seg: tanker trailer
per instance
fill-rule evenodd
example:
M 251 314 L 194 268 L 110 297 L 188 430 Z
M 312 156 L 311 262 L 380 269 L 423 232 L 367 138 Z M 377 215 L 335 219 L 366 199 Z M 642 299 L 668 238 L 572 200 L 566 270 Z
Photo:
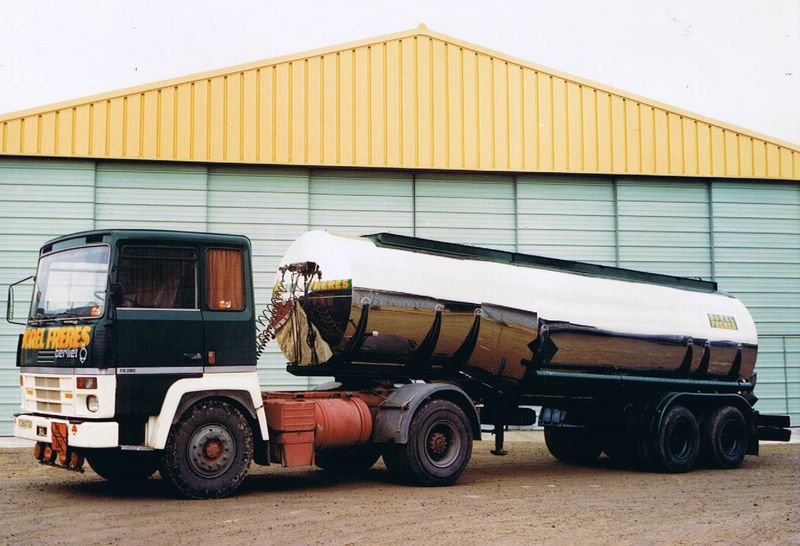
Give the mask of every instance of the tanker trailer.
M 481 423 L 495 426 L 497 454 L 502 454 L 502 427 L 530 420 L 522 405 L 542 405 L 539 421 L 552 455 L 569 462 L 591 462 L 603 452 L 625 464 L 643 464 L 667 471 L 691 470 L 699 455 L 709 463 L 724 467 L 739 466 L 746 453 L 757 453 L 759 436 L 783 440 L 787 418 L 773 419 L 753 411 L 757 336 L 755 325 L 745 306 L 711 282 L 433 241 L 385 233 L 351 238 L 314 230 L 295 240 L 283 258 L 273 294 L 272 328 L 293 375 L 334 376 L 345 388 L 416 380 L 450 383 L 464 390 L 479 407 Z

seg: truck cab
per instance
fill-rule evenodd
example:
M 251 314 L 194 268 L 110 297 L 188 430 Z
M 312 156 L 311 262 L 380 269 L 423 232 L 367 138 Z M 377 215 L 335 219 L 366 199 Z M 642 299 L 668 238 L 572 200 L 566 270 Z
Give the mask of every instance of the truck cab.
M 267 432 L 256 371 L 256 350 L 250 241 L 244 236 L 148 230 L 110 230 L 77 233 L 48 241 L 40 251 L 26 327 L 18 342 L 17 363 L 21 373 L 22 412 L 14 417 L 14 435 L 36 441 L 41 461 L 79 469 L 85 455 L 95 470 L 113 474 L 116 469 L 142 463 L 150 474 L 147 452 L 164 449 L 171 426 L 183 408 L 212 392 L 226 400 L 250 422 L 259 442 L 266 441 Z M 214 453 L 233 441 L 221 431 L 218 438 L 197 439 L 200 449 L 214 444 Z M 215 465 L 213 456 L 198 465 Z

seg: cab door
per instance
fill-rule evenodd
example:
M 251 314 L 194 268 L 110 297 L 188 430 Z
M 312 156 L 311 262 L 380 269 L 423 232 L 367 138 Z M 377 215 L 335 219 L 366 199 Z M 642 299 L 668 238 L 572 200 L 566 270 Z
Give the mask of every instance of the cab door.
M 131 245 L 121 247 L 116 274 L 116 281 L 123 296 L 122 304 L 116 307 L 114 330 L 118 374 L 201 374 L 204 363 L 202 314 L 198 299 L 199 252 L 197 248 L 162 245 Z
M 204 266 L 205 273 L 203 315 L 205 354 L 207 361 L 206 371 L 243 371 L 256 366 L 255 344 L 250 263 L 248 248 L 221 246 L 205 249 Z

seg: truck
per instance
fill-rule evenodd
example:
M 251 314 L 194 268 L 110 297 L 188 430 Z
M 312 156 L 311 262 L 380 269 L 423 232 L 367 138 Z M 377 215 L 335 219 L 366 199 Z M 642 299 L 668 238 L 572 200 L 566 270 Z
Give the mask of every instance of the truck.
M 755 411 L 757 332 L 746 306 L 711 282 L 383 233 L 351 238 L 313 230 L 294 241 L 281 260 L 269 302 L 256 308 L 251 242 L 245 236 L 173 231 L 111 229 L 74 233 L 48 241 L 41 247 L 35 275 L 9 286 L 7 320 L 15 322 L 14 290 L 33 280 L 31 303 L 17 349 L 22 405 L 12 422 L 15 436 L 34 441 L 34 459 L 40 463 L 82 472 L 86 461 L 99 476 L 122 486 L 134 486 L 158 471 L 178 494 L 194 499 L 229 496 L 241 485 L 251 465 L 314 466 L 330 472 L 359 472 L 371 468 L 381 457 L 393 478 L 424 486 L 450 486 L 462 476 L 483 428 L 494 433 L 494 455 L 505 455 L 504 433 L 509 426 L 541 425 L 549 452 L 568 464 L 593 464 L 603 453 L 620 465 L 671 473 L 687 472 L 699 465 L 731 469 L 741 465 L 746 454 L 757 455 L 760 440 L 790 440 L 789 417 Z M 290 374 L 333 379 L 305 391 L 261 391 L 256 362 L 271 342 L 281 347 Z

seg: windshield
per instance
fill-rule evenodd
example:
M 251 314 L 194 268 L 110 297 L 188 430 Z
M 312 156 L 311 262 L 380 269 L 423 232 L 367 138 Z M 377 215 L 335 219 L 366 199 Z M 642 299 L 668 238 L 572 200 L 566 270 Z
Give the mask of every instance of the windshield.
M 95 318 L 103 314 L 106 291 L 109 256 L 109 247 L 105 245 L 72 249 L 54 253 L 40 258 L 30 315 L 30 319 L 37 319 L 67 317 L 80 317 Z

